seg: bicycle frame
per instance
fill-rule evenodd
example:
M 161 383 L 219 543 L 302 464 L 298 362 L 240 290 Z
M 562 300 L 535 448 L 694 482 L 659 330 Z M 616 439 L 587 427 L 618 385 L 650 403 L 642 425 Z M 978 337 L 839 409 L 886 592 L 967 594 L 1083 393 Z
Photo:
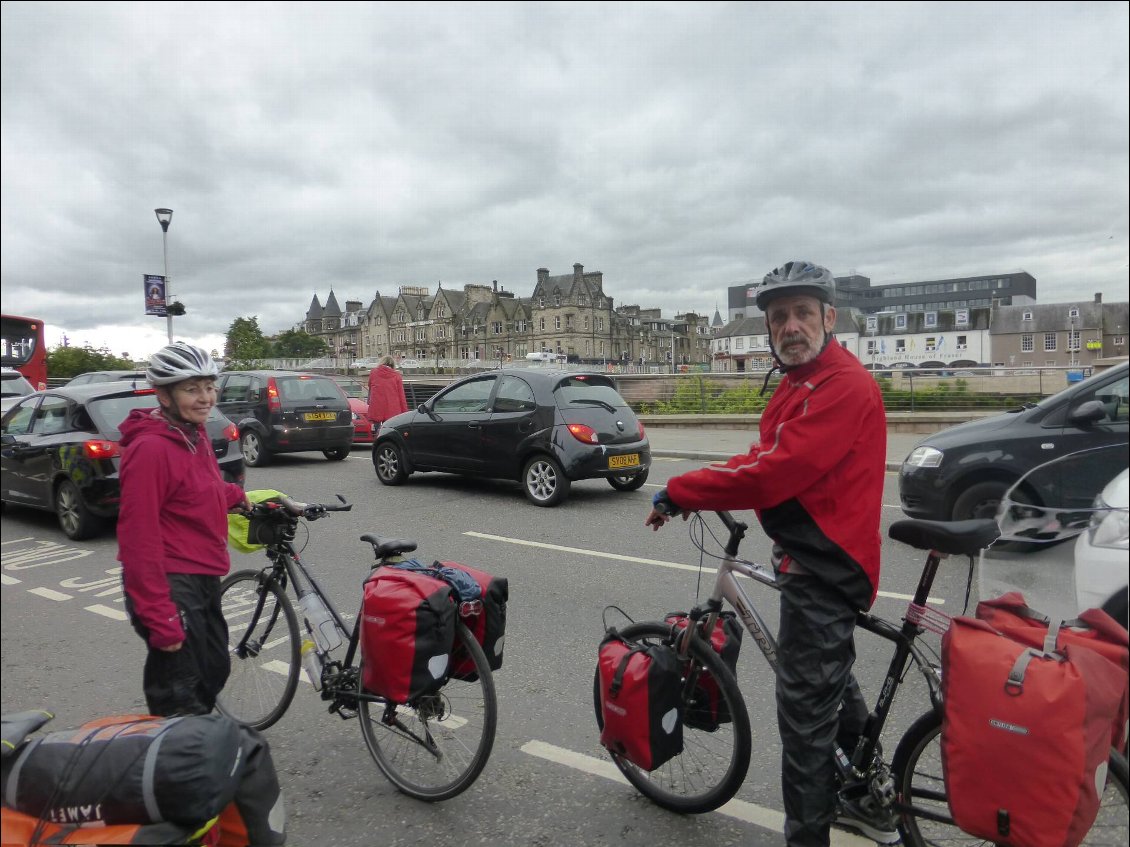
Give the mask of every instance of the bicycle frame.
M 938 671 L 914 642 L 925 630 L 942 631 L 949 621 L 940 613 L 926 608 L 926 602 L 940 563 L 948 554 L 930 551 L 913 598 L 909 605 L 901 627 L 867 612 L 857 613 L 857 627 L 895 643 L 895 650 L 879 695 L 856 748 L 849 757 L 837 745 L 835 757 L 845 787 L 865 777 L 890 710 L 896 690 L 903 681 L 911 658 L 925 677 L 933 706 L 940 708 L 940 680 Z M 779 664 L 776 641 L 769 627 L 736 577 L 743 576 L 774 590 L 781 590 L 775 572 L 766 566 L 736 560 L 737 551 L 748 527 L 725 512 L 716 512 L 730 533 L 706 609 L 703 633 L 712 632 L 724 601 L 734 609 L 776 675 Z M 687 656 L 689 640 L 680 638 L 679 655 Z M 690 633 L 698 628 L 688 626 L 684 632 Z M 703 637 L 700 633 L 688 637 Z M 690 619 L 697 619 L 693 611 Z

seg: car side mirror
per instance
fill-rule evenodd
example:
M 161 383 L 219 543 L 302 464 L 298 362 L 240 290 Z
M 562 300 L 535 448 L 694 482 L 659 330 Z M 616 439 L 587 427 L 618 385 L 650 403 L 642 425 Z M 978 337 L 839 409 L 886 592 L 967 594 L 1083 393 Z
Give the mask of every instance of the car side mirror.
M 1088 400 L 1071 411 L 1068 416 L 1068 422 L 1078 426 L 1088 426 L 1103 420 L 1107 417 L 1106 408 L 1100 400 Z
M 0 446 L 10 446 L 16 444 L 16 439 L 14 435 L 8 434 L 0 435 Z

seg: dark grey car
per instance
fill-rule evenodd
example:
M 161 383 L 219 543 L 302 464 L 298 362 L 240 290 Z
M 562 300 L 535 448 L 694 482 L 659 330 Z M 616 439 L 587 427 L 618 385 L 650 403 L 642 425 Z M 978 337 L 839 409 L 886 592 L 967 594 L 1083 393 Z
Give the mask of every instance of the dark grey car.
M 1053 459 L 1093 447 L 1128 444 L 1128 422 L 1130 418 L 1127 363 L 1122 363 L 1041 401 L 1004 414 L 951 427 L 922 440 L 903 463 L 898 477 L 902 510 L 911 517 L 945 521 L 982 517 L 993 518 L 1003 494 L 1027 472 Z M 1078 466 L 1072 478 L 1062 480 L 1061 504 L 1086 506 L 1110 476 L 1096 483 L 1086 467 Z M 1041 503 L 1039 492 L 1027 491 L 1030 502 Z
M 332 378 L 324 375 L 280 370 L 222 372 L 219 381 L 218 407 L 238 427 L 243 458 L 247 465 L 255 467 L 267 463 L 273 454 L 320 450 L 329 460 L 343 460 L 349 455 L 354 429 L 348 399 Z
M 651 459 L 649 444 L 642 424 L 620 395 L 613 380 L 604 374 L 513 368 L 472 376 L 452 384 L 416 409 L 391 418 L 383 424 L 374 444 L 373 461 L 378 478 L 384 485 L 401 485 L 413 471 L 440 471 L 480 477 L 519 480 L 528 499 L 538 506 L 554 506 L 567 499 L 572 481 L 603 477 L 616 490 L 631 491 L 640 488 L 647 479 Z

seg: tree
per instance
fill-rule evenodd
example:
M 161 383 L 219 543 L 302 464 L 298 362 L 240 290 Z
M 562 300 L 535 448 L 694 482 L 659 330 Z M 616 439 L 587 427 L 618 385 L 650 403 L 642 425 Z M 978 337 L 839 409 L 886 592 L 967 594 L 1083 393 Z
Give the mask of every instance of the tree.
M 128 359 L 114 356 L 106 347 L 95 349 L 87 345 L 79 347 L 61 345 L 47 351 L 47 363 L 48 373 L 54 378 L 70 378 L 89 371 L 106 370 L 135 370 L 135 364 Z
M 273 349 L 275 357 L 284 358 L 316 357 L 325 355 L 329 353 L 329 348 L 324 339 L 317 336 L 310 335 L 305 332 L 291 329 L 280 333 L 274 338 Z
M 236 318 L 232 323 L 226 335 L 224 352 L 228 367 L 236 369 L 252 367 L 256 361 L 271 356 L 271 345 L 264 337 L 258 324 L 257 315 L 249 318 Z

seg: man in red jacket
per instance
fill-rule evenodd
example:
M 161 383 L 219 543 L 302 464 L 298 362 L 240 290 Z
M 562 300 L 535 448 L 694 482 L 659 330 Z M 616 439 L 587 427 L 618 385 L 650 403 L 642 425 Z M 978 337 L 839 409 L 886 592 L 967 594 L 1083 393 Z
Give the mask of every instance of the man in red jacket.
M 837 774 L 832 755 L 837 739 L 850 756 L 867 718 L 866 704 L 852 674 L 856 612 L 870 608 L 877 592 L 880 564 L 880 513 L 885 469 L 886 423 L 881 394 L 871 374 L 833 339 L 835 279 L 826 268 L 795 260 L 770 272 L 757 292 L 757 306 L 765 313 L 771 348 L 783 376 L 762 416 L 759 441 L 747 454 L 673 478 L 657 496 L 645 523 L 656 530 L 675 514 L 686 511 L 753 509 L 774 545 L 774 561 L 781 591 L 777 689 L 778 721 L 783 751 L 782 772 L 786 843 L 792 847 L 827 846 L 833 819 L 882 843 L 898 842 L 894 820 L 869 799 L 837 803 Z
M 223 481 L 204 423 L 216 401 L 217 368 L 207 352 L 179 341 L 152 355 L 146 375 L 160 402 L 156 409 L 133 409 L 120 427 L 123 452 L 120 469 L 121 499 L 117 531 L 127 609 L 134 629 L 149 646 L 142 680 L 149 713 L 161 716 L 210 713 L 230 673 L 227 626 L 220 605 L 220 580 L 231 569 L 227 545 L 227 511 L 250 508 L 241 486 Z

